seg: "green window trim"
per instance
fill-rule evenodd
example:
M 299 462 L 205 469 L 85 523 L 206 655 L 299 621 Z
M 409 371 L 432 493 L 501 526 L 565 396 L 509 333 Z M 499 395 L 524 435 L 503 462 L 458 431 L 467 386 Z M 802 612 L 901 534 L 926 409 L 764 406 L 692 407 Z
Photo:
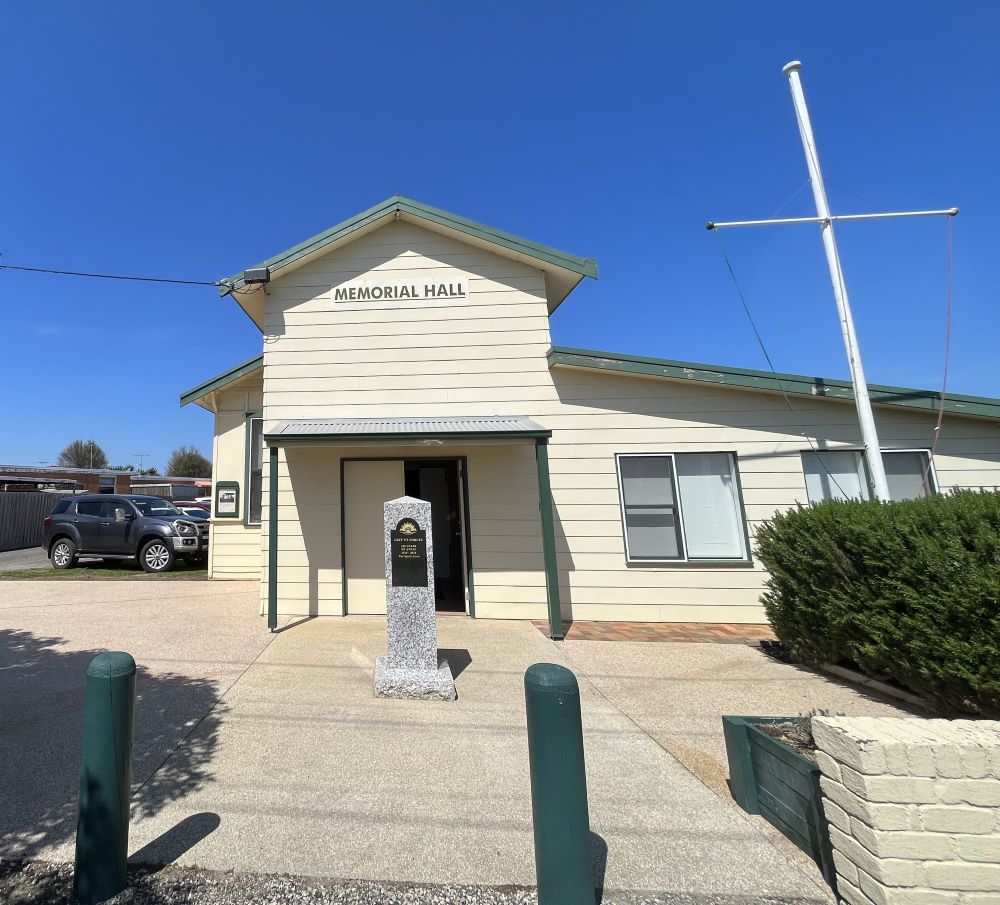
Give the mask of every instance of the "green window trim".
M 256 521 L 252 519 L 251 514 L 254 507 L 254 497 L 252 477 L 253 453 L 252 445 L 253 439 L 253 423 L 255 419 L 263 422 L 263 416 L 261 412 L 246 412 L 245 417 L 245 476 L 243 510 L 243 524 L 248 527 L 260 527 L 262 523 L 260 517 L 262 510 L 263 440 L 260 445 L 261 459 L 259 486 L 257 495 L 258 501 L 256 506 L 258 517 Z M 261 433 L 263 436 L 263 423 L 261 423 Z

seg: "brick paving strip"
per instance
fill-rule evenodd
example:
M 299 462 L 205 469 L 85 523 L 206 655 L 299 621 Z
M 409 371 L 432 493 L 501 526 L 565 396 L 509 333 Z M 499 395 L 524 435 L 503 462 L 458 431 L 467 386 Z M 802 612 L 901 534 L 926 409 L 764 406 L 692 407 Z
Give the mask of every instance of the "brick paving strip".
M 770 626 L 765 624 L 656 623 L 575 621 L 564 625 L 567 640 L 583 641 L 670 642 L 755 644 L 763 640 L 774 640 L 775 636 Z M 544 634 L 548 635 L 548 622 L 543 620 L 534 620 L 533 624 Z

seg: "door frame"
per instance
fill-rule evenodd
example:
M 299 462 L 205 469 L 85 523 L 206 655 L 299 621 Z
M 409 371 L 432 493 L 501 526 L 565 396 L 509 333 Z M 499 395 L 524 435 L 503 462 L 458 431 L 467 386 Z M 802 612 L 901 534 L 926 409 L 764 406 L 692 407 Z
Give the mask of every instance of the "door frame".
M 468 457 L 464 455 L 447 456 L 437 455 L 417 455 L 411 456 L 393 455 L 391 456 L 353 456 L 340 458 L 340 537 L 342 584 L 342 616 L 348 616 L 348 582 L 346 564 L 346 546 L 345 463 L 363 461 L 399 461 L 405 463 L 409 461 L 417 461 L 428 464 L 439 462 L 457 463 L 462 515 L 463 555 L 465 570 L 465 584 L 469 617 L 476 618 L 475 607 L 474 578 L 471 538 L 471 521 L 468 484 L 469 480 Z

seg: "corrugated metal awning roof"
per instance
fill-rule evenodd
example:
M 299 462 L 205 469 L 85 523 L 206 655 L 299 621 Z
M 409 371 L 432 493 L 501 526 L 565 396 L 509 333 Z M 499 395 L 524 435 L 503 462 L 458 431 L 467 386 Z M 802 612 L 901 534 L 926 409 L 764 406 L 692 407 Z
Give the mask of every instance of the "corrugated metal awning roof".
M 471 416 L 465 417 L 392 418 L 306 419 L 280 421 L 263 435 L 266 442 L 280 445 L 284 442 L 319 440 L 391 440 L 416 439 L 454 439 L 549 438 L 552 432 L 526 416 Z

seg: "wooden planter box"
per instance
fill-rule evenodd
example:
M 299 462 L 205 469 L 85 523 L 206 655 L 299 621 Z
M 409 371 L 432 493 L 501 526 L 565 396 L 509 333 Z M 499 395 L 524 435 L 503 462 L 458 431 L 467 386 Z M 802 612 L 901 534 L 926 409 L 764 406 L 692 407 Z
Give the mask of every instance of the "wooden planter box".
M 828 827 L 823 810 L 820 782 L 821 771 L 815 762 L 757 728 L 758 724 L 784 722 L 790 718 L 764 717 L 722 716 L 730 774 L 730 787 L 734 800 L 748 813 L 761 815 L 814 860 L 832 889 L 836 892 L 836 876 Z

